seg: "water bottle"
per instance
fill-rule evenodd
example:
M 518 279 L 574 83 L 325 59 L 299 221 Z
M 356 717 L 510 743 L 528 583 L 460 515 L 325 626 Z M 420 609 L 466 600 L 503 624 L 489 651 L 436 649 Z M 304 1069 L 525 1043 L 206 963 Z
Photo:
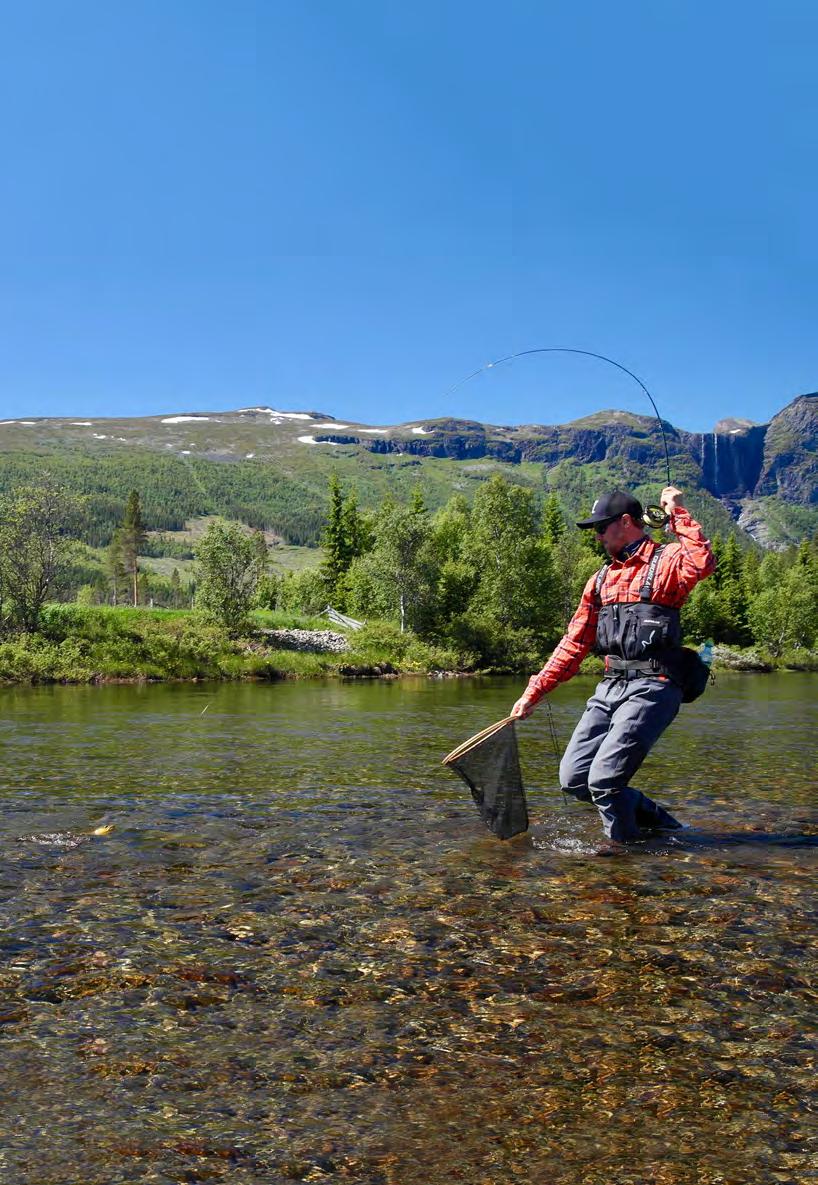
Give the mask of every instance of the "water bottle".
M 713 643 L 712 639 L 707 639 L 700 648 L 698 653 L 701 660 L 705 665 L 709 667 L 712 665 L 713 657 Z

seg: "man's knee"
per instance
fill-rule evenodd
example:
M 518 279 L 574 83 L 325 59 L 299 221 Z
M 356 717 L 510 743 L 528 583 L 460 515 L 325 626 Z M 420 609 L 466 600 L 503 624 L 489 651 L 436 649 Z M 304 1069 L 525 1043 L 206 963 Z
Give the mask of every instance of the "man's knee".
M 646 757 L 647 749 L 636 737 L 621 738 L 619 746 L 602 749 L 594 759 L 588 772 L 587 784 L 593 799 L 610 792 L 615 792 L 628 785 Z
M 588 787 L 587 774 L 587 768 L 582 768 L 563 757 L 559 771 L 561 789 L 581 801 L 591 802 L 591 795 Z
M 562 789 L 579 797 L 583 791 L 587 793 L 588 787 L 587 766 L 583 768 L 571 758 L 570 754 L 566 753 L 560 762 L 559 773 L 560 784 Z

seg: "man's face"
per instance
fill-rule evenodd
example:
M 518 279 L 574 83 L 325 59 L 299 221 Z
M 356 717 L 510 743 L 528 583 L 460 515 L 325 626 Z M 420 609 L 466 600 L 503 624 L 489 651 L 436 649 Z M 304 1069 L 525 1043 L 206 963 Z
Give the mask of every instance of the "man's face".
M 605 523 L 599 524 L 594 530 L 596 538 L 603 546 L 609 556 L 614 557 L 633 539 L 633 524 L 629 515 L 622 515 Z

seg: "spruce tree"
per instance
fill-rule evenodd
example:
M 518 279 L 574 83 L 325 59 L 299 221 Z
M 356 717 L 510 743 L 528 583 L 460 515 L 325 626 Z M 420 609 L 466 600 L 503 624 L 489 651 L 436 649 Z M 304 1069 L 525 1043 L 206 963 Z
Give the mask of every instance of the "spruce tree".
M 349 565 L 348 546 L 346 538 L 346 525 L 344 519 L 344 501 L 340 483 L 337 474 L 333 473 L 329 480 L 329 506 L 325 525 L 321 540 L 324 556 L 321 571 L 329 601 L 333 602 L 337 599 L 339 580 Z
M 428 511 L 425 503 L 421 486 L 419 484 L 415 484 L 412 490 L 410 505 L 410 513 L 417 515 L 424 515 Z
M 124 587 L 127 575 L 125 570 L 123 552 L 121 529 L 119 528 L 114 531 L 105 555 L 105 569 L 109 581 L 111 602 L 114 605 L 118 605 L 120 589 Z
M 139 493 L 133 489 L 128 496 L 126 507 L 120 534 L 123 562 L 131 581 L 133 606 L 139 605 L 139 579 L 138 556 L 144 547 L 146 536 L 141 511 Z
M 330 500 L 327 519 L 322 536 L 324 559 L 321 570 L 329 601 L 337 608 L 343 611 L 346 606 L 346 576 L 354 559 L 370 551 L 374 543 L 373 530 L 368 518 L 358 511 L 357 496 L 354 490 L 344 496 L 338 476 L 333 473 L 329 483 Z
M 722 621 L 722 636 L 724 641 L 740 645 L 748 644 L 751 639 L 748 623 L 748 599 L 743 577 L 743 558 L 734 535 L 730 534 L 727 539 L 718 562 L 719 581 L 717 601 Z
M 721 587 L 722 579 L 722 567 L 721 562 L 724 546 L 721 536 L 718 534 L 714 534 L 711 539 L 711 549 L 715 565 L 715 569 L 712 578 L 713 585 L 717 588 Z
M 566 523 L 559 499 L 555 492 L 551 492 L 545 502 L 543 512 L 543 533 L 547 542 L 553 547 L 566 534 Z
M 344 499 L 342 512 L 343 524 L 343 532 L 346 549 L 346 571 L 349 567 L 353 559 L 364 554 L 371 549 L 374 541 L 372 526 L 366 517 L 362 515 L 358 508 L 356 491 L 351 490 Z

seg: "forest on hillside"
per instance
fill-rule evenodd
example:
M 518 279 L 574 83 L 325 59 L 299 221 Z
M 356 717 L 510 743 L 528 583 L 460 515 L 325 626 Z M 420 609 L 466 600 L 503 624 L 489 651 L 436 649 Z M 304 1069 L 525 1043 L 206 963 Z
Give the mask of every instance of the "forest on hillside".
M 429 510 L 418 486 L 406 501 L 388 495 L 376 510 L 360 509 L 355 488 L 344 489 L 337 476 L 331 477 L 321 536 L 323 561 L 317 566 L 289 574 L 274 570 L 265 536 L 249 524 L 216 520 L 195 547 L 194 580 L 182 579 L 177 569 L 165 578 L 145 568 L 146 551 L 162 547 L 162 538 L 149 540 L 145 507 L 153 503 L 133 489 L 105 549 L 93 553 L 82 539 L 86 507 L 82 499 L 51 482 L 19 487 L 0 506 L 0 637 L 37 633 L 48 602 L 79 602 L 87 607 L 127 605 L 189 610 L 237 635 L 252 630 L 251 610 L 275 611 L 296 618 L 318 614 L 328 605 L 370 624 L 417 640 L 446 654 L 451 665 L 468 670 L 535 669 L 557 641 L 574 611 L 585 583 L 605 559 L 591 532 L 576 530 L 555 492 L 541 500 L 535 491 L 494 475 L 478 487 L 471 502 L 458 493 L 437 510 Z M 696 587 L 681 615 L 685 637 L 694 643 L 708 639 L 737 648 L 755 647 L 768 660 L 809 666 L 818 635 L 818 544 L 807 541 L 786 551 L 767 552 L 732 535 L 712 537 L 717 560 L 716 574 Z

